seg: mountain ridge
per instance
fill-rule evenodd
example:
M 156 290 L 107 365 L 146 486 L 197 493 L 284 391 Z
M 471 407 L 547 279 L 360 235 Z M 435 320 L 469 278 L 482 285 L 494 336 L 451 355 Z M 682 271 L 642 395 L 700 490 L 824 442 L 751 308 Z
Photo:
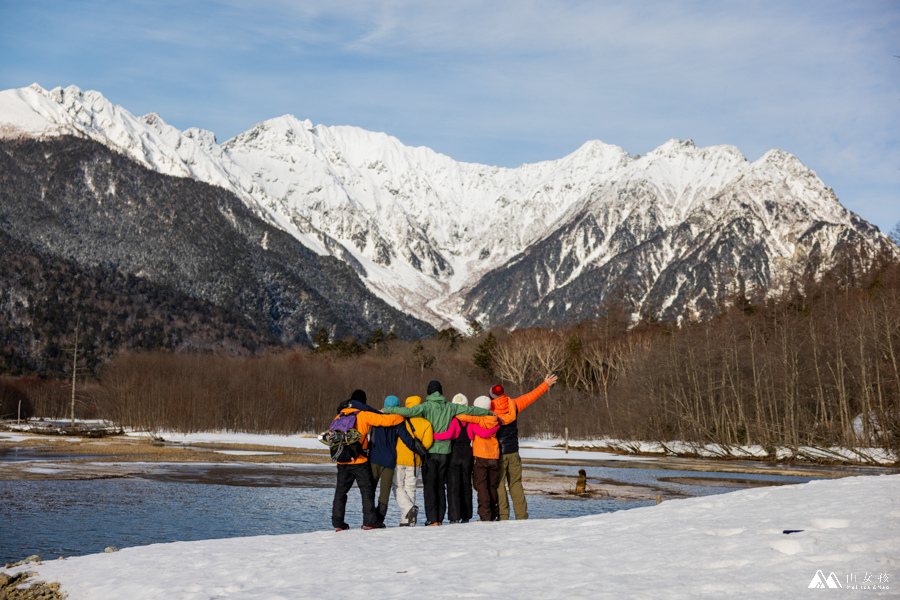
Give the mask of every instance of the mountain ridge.
M 623 148 L 591 140 L 564 158 L 508 168 L 459 162 L 425 147 L 409 148 L 394 137 L 349 126 L 325 127 L 288 115 L 267 120 L 219 145 L 213 133 L 194 128 L 179 132 L 153 113 L 137 118 L 97 94 L 72 87 L 47 91 L 35 86 L 0 93 L 0 117 L 8 131 L 18 118 L 26 135 L 39 135 L 40 123 L 25 107 L 45 118 L 45 132 L 75 130 L 135 159 L 146 167 L 170 175 L 190 177 L 231 191 L 262 219 L 283 230 L 320 255 L 332 255 L 352 266 L 372 292 L 394 307 L 440 327 L 451 324 L 461 329 L 469 319 L 513 327 L 542 323 L 540 305 L 573 306 L 567 286 L 594 287 L 602 299 L 616 286 L 595 279 L 640 272 L 645 281 L 640 307 L 655 294 L 669 294 L 655 304 L 670 307 L 677 298 L 692 298 L 685 310 L 662 310 L 658 318 L 691 317 L 695 303 L 712 294 L 705 285 L 689 292 L 670 282 L 675 272 L 697 281 L 709 279 L 684 272 L 689 256 L 699 271 L 705 261 L 723 259 L 720 271 L 735 269 L 756 288 L 768 287 L 774 263 L 795 262 L 810 251 L 805 236 L 814 230 L 840 229 L 819 244 L 820 252 L 831 253 L 843 230 L 856 232 L 863 255 L 891 245 L 876 229 L 842 207 L 830 189 L 794 156 L 774 148 L 752 163 L 733 145 L 698 148 L 690 141 L 671 140 L 643 156 L 630 156 Z M 767 238 L 761 243 L 728 246 L 754 255 L 744 259 L 720 255 L 726 249 L 711 243 L 705 252 L 679 255 L 678 244 L 688 243 L 702 231 L 742 231 Z M 511 277 L 528 259 L 555 245 L 560 259 L 540 259 L 546 270 L 553 264 L 560 271 Z M 623 254 L 652 241 L 642 266 Z M 530 290 L 503 291 L 502 279 L 510 286 L 531 286 Z M 512 298 L 529 298 L 522 306 Z M 584 273 L 595 273 L 578 284 Z
M 152 171 L 92 139 L 58 136 L 46 140 L 24 139 L 0 141 L 0 231 L 33 246 L 37 252 L 76 262 L 85 269 L 102 268 L 119 275 L 139 277 L 244 317 L 262 337 L 276 340 L 283 345 L 308 344 L 321 327 L 335 339 L 367 337 L 376 328 L 394 332 L 400 339 L 414 339 L 434 333 L 435 329 L 387 305 L 368 291 L 351 267 L 329 255 L 317 255 L 288 234 L 256 217 L 243 202 L 227 190 L 188 178 L 177 178 Z

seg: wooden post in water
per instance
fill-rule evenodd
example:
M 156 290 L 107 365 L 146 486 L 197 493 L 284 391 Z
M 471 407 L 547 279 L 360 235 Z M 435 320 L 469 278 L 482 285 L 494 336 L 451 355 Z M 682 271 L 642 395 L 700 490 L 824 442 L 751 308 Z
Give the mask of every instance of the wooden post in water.
M 569 450 L 569 442 L 568 427 L 566 427 L 565 430 L 565 453 L 568 454 Z
M 21 420 L 21 402 L 22 404 L 21 398 L 18 403 L 18 410 L 17 421 L 17 425 L 20 424 Z
M 657 505 L 661 504 L 662 500 L 661 495 L 656 495 L 655 500 L 656 498 L 656 503 Z

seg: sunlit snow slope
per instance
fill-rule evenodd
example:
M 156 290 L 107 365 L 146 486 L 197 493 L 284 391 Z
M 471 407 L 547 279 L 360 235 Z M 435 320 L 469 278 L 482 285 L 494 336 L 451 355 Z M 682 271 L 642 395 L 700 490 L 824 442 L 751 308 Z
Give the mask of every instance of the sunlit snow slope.
M 0 93 L 0 130 L 6 135 L 79 135 L 91 137 L 157 171 L 170 175 L 190 177 L 231 190 L 263 218 L 283 228 L 317 253 L 335 255 L 354 266 L 371 289 L 394 306 L 438 326 L 449 324 L 462 328 L 470 317 L 489 325 L 521 326 L 589 316 L 602 302 L 628 288 L 635 306 L 671 318 L 695 314 L 725 286 L 767 289 L 775 277 L 802 258 L 815 253 L 826 267 L 838 248 L 851 244 L 867 257 L 890 243 L 876 229 L 843 208 L 829 188 L 793 156 L 774 149 L 753 163 L 732 146 L 697 148 L 690 142 L 671 141 L 642 157 L 631 156 L 620 147 L 590 141 L 565 158 L 508 169 L 458 162 L 425 147 L 412 148 L 387 135 L 350 127 L 324 127 L 288 115 L 265 121 L 219 146 L 212 133 L 194 128 L 179 132 L 154 113 L 137 118 L 95 92 L 83 92 L 75 87 L 47 91 L 36 85 Z

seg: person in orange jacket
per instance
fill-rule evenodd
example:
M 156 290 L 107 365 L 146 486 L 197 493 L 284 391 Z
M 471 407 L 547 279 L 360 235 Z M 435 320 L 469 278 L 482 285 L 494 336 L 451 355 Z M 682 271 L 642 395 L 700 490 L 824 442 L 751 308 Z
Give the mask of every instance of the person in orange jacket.
M 363 529 L 383 528 L 385 523 L 379 523 L 375 507 L 375 484 L 367 457 L 369 429 L 374 426 L 390 427 L 404 422 L 401 415 L 386 415 L 367 406 L 365 391 L 355 390 L 350 399 L 341 403 L 338 408 L 339 412 L 337 418 L 343 415 L 356 414 L 355 428 L 360 432 L 363 452 L 351 461 L 337 464 L 337 477 L 332 509 L 332 524 L 336 531 L 347 530 L 350 526 L 344 521 L 348 492 L 355 481 L 362 497 L 363 515 Z
M 490 389 L 491 409 L 500 419 L 501 424 L 497 434 L 500 450 L 500 472 L 498 484 L 498 501 L 501 520 L 509 520 L 510 508 L 506 488 L 508 482 L 509 492 L 517 520 L 528 519 L 527 504 L 522 483 L 522 474 L 521 459 L 519 455 L 517 415 L 548 390 L 550 386 L 557 382 L 557 375 L 550 374 L 546 376 L 543 383 L 529 393 L 514 399 L 508 398 L 502 386 L 496 384 Z

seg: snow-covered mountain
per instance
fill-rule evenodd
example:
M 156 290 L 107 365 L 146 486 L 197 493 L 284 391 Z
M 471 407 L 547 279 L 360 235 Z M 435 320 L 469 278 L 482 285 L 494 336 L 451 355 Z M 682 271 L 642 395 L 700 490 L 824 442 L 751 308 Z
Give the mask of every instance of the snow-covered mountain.
M 288 115 L 266 121 L 220 145 L 212 133 L 194 128 L 179 132 L 154 113 L 138 118 L 96 93 L 72 87 L 47 91 L 36 85 L 0 93 L 0 131 L 4 135 L 50 136 L 68 134 L 90 137 L 160 173 L 192 178 L 230 190 L 267 221 L 282 228 L 318 254 L 331 254 L 351 264 L 375 293 L 397 308 L 437 325 L 463 326 L 472 317 L 488 325 L 519 326 L 588 315 L 603 301 L 629 285 L 635 305 L 669 317 L 690 314 L 735 277 L 751 288 L 768 288 L 778 273 L 813 252 L 827 263 L 841 244 L 860 244 L 869 254 L 890 243 L 876 229 L 843 208 L 817 176 L 792 156 L 775 149 L 753 163 L 732 146 L 697 148 L 690 142 L 671 141 L 640 158 L 618 147 L 590 141 L 565 158 L 508 169 L 458 162 L 427 148 L 409 148 L 393 137 L 352 127 L 324 127 Z

